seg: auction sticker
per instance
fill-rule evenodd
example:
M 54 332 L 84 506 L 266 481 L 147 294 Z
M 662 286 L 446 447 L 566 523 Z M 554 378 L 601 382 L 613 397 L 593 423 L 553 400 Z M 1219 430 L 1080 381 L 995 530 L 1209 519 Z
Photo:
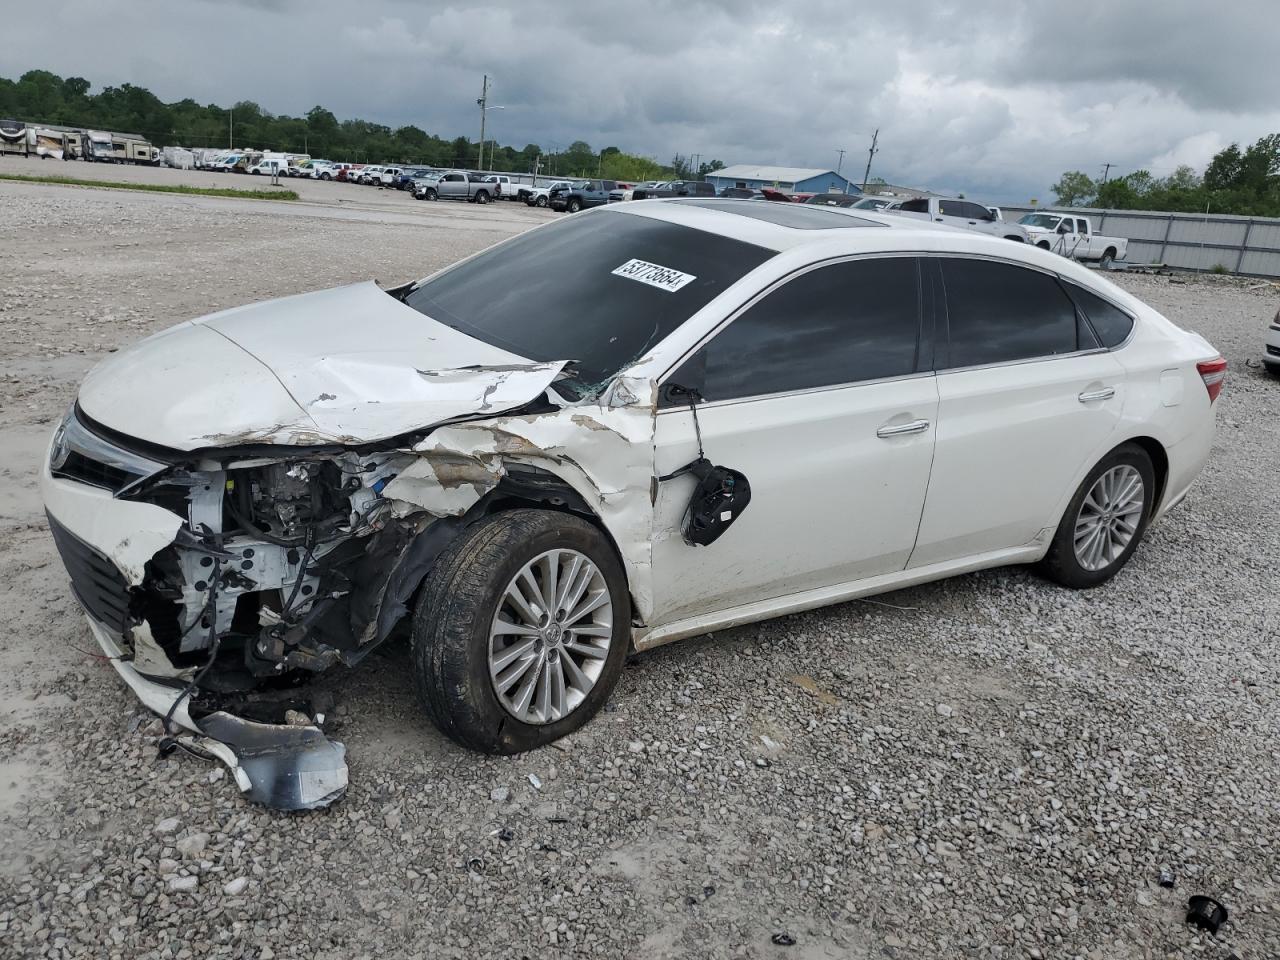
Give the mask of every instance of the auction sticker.
M 695 276 L 656 264 L 637 259 L 632 259 L 612 271 L 612 274 L 644 283 L 669 292 L 676 292 L 695 279 Z

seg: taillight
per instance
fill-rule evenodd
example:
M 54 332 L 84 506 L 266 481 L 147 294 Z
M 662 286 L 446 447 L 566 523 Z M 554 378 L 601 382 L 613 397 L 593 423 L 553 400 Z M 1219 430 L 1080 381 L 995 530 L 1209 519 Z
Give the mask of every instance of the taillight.
M 1223 387 L 1227 368 L 1227 361 L 1221 357 L 1215 359 L 1197 363 L 1197 370 L 1203 381 L 1211 403 L 1217 399 Z

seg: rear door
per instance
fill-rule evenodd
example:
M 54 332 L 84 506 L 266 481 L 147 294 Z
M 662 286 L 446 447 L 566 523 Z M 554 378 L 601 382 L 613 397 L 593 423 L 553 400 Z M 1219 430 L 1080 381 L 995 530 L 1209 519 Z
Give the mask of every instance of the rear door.
M 468 184 L 465 175 L 458 173 L 445 174 L 438 184 L 438 196 L 443 197 L 450 197 L 455 198 L 468 196 Z
M 930 330 L 923 327 L 917 258 L 882 257 L 822 264 L 789 278 L 745 308 L 674 372 L 664 385 L 656 427 L 656 467 L 660 477 L 675 471 L 698 456 L 697 428 L 709 460 L 744 473 L 751 487 L 751 503 L 717 542 L 705 547 L 689 547 L 679 534 L 695 481 L 687 475 L 658 484 L 653 551 L 655 624 L 901 570 L 914 544 L 930 470 L 938 398 L 930 361 Z M 699 391 L 696 424 L 687 399 L 670 393 L 670 383 Z
M 1125 398 L 1124 368 L 1098 342 L 1092 330 L 1054 274 L 1009 262 L 977 258 L 945 257 L 927 259 L 928 268 L 937 271 L 946 295 L 940 312 L 937 360 L 939 403 L 936 447 L 930 484 L 911 568 L 1041 542 L 1057 527 L 1061 506 L 1083 472 L 1111 448 Z

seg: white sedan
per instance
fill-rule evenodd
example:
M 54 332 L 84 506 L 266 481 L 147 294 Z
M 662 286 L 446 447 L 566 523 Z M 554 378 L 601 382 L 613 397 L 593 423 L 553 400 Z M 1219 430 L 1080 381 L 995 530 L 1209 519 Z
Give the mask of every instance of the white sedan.
M 347 776 L 340 749 L 315 727 L 248 723 L 244 716 L 284 721 L 280 681 L 355 664 L 409 619 L 416 684 L 427 713 L 450 738 L 481 751 L 511 753 L 551 742 L 585 723 L 609 696 L 628 650 L 1002 564 L 1032 564 L 1065 587 L 1090 588 L 1111 579 L 1130 559 L 1148 527 L 1185 497 L 1209 457 L 1225 363 L 1210 344 L 1078 264 L 1003 239 L 859 211 L 705 198 L 607 206 L 526 232 L 425 280 L 385 291 L 370 282 L 246 306 L 181 324 L 109 358 L 90 373 L 54 439 L 41 482 L 51 528 L 93 632 L 123 678 L 182 735 L 230 763 L 243 790 L 273 806 L 319 806 L 341 795 Z

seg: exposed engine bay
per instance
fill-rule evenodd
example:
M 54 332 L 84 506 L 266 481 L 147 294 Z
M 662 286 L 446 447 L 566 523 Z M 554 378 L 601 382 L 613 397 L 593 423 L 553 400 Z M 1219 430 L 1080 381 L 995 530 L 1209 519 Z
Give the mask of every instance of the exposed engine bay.
M 148 563 L 147 576 L 136 593 L 134 612 L 150 626 L 151 636 L 177 669 L 203 665 L 216 643 L 218 659 L 203 685 L 226 692 L 252 687 L 260 679 L 296 669 L 320 671 L 354 652 L 352 637 L 363 637 L 378 607 L 371 597 L 353 607 L 353 594 L 369 583 L 361 564 L 372 550 L 393 554 L 405 537 L 398 523 L 388 532 L 392 504 L 380 495 L 406 455 L 343 453 L 296 459 L 233 460 L 213 470 L 173 469 L 136 495 L 188 517 L 183 536 Z

